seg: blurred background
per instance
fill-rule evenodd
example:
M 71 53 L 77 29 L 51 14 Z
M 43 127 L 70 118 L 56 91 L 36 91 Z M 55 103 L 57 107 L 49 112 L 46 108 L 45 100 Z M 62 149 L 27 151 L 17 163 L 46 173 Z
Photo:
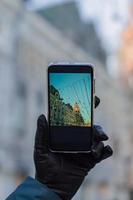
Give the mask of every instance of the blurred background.
M 97 165 L 89 174 L 79 191 L 73 199 L 78 200 L 133 200 L 133 102 L 133 1 L 129 0 L 44 0 L 1 0 L 0 3 L 0 200 L 5 199 L 28 174 L 34 177 L 34 165 L 32 156 L 37 117 L 42 113 L 47 113 L 47 91 L 46 70 L 49 63 L 54 61 L 87 62 L 95 65 L 96 75 L 96 93 L 101 99 L 101 103 L 95 112 L 95 122 L 102 125 L 110 137 L 110 143 L 114 150 L 114 155 L 109 159 Z

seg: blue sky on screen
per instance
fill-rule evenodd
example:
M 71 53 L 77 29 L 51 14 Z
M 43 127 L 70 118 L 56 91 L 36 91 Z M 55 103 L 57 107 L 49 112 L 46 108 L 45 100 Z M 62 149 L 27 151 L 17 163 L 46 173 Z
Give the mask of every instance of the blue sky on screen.
M 87 73 L 51 73 L 50 76 L 50 84 L 54 86 L 59 92 L 65 103 L 69 103 L 73 106 L 76 104 L 74 103 L 78 103 L 82 115 L 86 123 L 91 121 L 91 75 Z

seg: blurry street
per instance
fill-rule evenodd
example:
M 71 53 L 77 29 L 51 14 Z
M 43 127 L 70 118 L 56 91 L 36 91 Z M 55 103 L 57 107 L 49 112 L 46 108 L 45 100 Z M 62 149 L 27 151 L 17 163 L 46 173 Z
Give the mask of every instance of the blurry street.
M 103 126 L 110 138 L 110 141 L 114 151 L 113 157 L 99 164 L 88 175 L 80 190 L 73 199 L 75 200 L 133 200 L 133 151 L 132 147 L 133 143 L 133 58 L 133 23 L 132 19 L 133 15 L 133 4 L 130 5 L 129 14 L 127 21 L 124 25 L 119 38 L 120 42 L 115 51 L 111 50 L 107 51 L 104 45 L 103 39 L 99 37 L 100 29 L 96 28 L 94 23 L 89 23 L 83 22 L 75 2 L 77 1 L 72 1 L 43 9 L 38 9 L 37 11 L 29 10 L 23 1 L 17 0 L 1 0 L 0 3 L 0 96 L 0 200 L 5 199 L 26 176 L 30 175 L 34 177 L 34 166 L 33 159 L 34 137 L 36 129 L 36 122 L 38 115 L 43 113 L 47 115 L 47 67 L 49 63 L 58 61 L 65 62 L 82 62 L 91 63 L 95 66 L 96 76 L 96 94 L 101 98 L 101 104 L 95 111 L 95 122 Z M 68 21 L 64 22 L 67 16 L 69 12 Z

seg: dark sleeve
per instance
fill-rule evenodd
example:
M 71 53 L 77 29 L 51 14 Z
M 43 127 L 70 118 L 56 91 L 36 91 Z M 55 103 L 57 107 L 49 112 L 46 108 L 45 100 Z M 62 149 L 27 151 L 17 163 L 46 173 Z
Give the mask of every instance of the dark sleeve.
M 50 189 L 46 186 L 42 184 L 36 180 L 30 177 L 28 177 L 22 184 L 18 186 L 16 190 L 8 197 L 7 198 L 6 200 L 61 200 L 60 197 L 59 197 Z

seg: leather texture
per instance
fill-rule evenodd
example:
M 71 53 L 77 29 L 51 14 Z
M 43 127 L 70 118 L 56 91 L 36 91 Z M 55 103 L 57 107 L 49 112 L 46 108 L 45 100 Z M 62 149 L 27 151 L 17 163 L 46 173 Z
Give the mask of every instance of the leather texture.
M 94 132 L 93 149 L 91 153 L 83 154 L 67 154 L 51 153 L 48 149 L 48 126 L 47 121 L 44 115 L 41 115 L 38 119 L 37 124 L 37 128 L 35 140 L 34 155 L 34 159 L 36 171 L 36 179 L 43 184 L 48 186 L 50 188 L 57 194 L 61 197 L 62 200 L 70 200 L 74 195 L 77 191 L 82 183 L 85 177 L 92 168 L 98 163 L 107 158 L 111 156 L 113 152 L 111 147 L 109 145 L 105 146 L 104 145 L 103 141 L 108 140 L 108 136 L 104 133 L 103 129 L 99 126 L 94 126 L 93 131 Z

